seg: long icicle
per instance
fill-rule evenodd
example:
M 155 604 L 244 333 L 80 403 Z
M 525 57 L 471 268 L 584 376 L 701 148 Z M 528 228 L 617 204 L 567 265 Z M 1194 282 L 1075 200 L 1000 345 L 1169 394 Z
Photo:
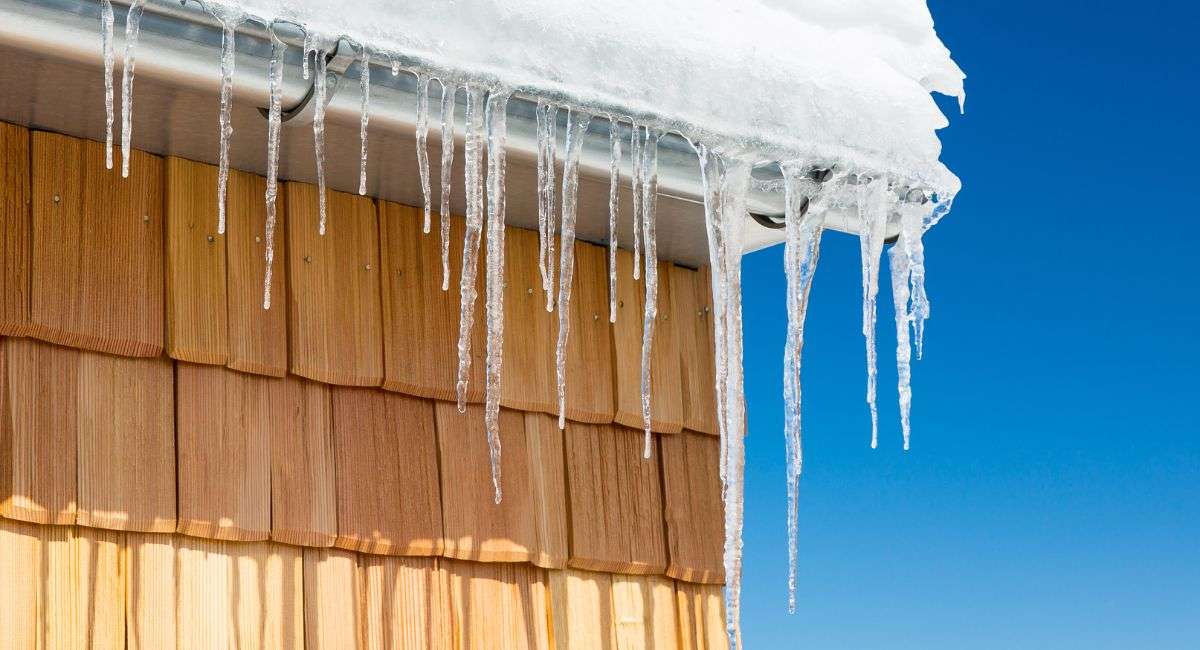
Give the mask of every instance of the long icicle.
M 726 170 L 724 158 L 701 143 L 696 147 L 700 164 L 710 264 L 711 284 L 713 299 L 712 321 L 715 345 L 714 355 L 715 397 L 719 435 L 722 442 L 720 446 L 719 477 L 722 484 L 722 498 L 724 499 L 727 482 L 726 471 L 726 450 L 725 410 L 726 401 L 725 392 L 726 358 L 724 354 L 725 305 L 720 278 L 724 276 L 724 233 L 720 226 L 719 216 L 722 210 L 722 188 L 725 182 Z
M 642 233 L 644 249 L 645 279 L 645 292 L 640 377 L 640 395 L 644 433 L 643 459 L 651 458 L 652 441 L 651 422 L 651 364 L 653 339 L 657 317 L 657 296 L 658 282 L 656 232 L 655 218 L 657 193 L 658 143 L 662 132 L 648 128 L 646 141 L 642 151 L 641 169 L 643 174 L 642 185 Z
M 442 86 L 440 108 L 441 123 L 440 204 L 439 221 L 442 270 L 442 291 L 448 291 L 450 282 L 449 257 L 451 215 L 450 212 L 451 178 L 454 154 L 454 123 L 456 86 L 443 78 L 440 82 Z
M 271 306 L 271 292 L 273 276 L 275 227 L 277 218 L 276 209 L 278 190 L 278 165 L 281 124 L 281 113 L 283 70 L 283 61 L 286 45 L 275 33 L 273 29 L 268 31 L 271 39 L 271 50 L 268 74 L 269 100 L 268 117 L 267 170 L 265 200 L 266 208 L 263 301 L 263 310 L 269 310 Z
M 432 209 L 430 171 L 428 148 L 429 91 L 430 77 L 427 73 L 420 73 L 417 77 L 417 86 L 418 98 L 416 124 L 416 150 L 423 201 L 423 234 L 429 234 L 431 229 L 431 215 Z M 397 71 L 393 74 L 398 74 L 398 67 L 393 68 Z
M 485 90 L 480 86 L 467 86 L 466 126 L 465 139 L 465 189 L 467 204 L 460 290 L 460 319 L 458 343 L 458 363 L 456 387 L 457 408 L 461 412 L 465 412 L 471 362 L 471 333 L 473 326 L 476 292 L 477 264 L 483 221 L 482 198 L 482 160 Z
M 365 46 L 361 50 L 359 75 L 361 100 L 360 113 L 360 157 L 358 195 L 366 195 L 367 186 L 368 138 L 368 127 L 370 112 L 370 54 Z
M 217 191 L 218 213 L 218 234 L 224 234 L 226 223 L 226 198 L 229 170 L 229 145 L 233 130 L 231 119 L 234 69 L 236 61 L 235 47 L 236 43 L 236 30 L 245 16 L 233 9 L 219 9 L 216 14 L 222 28 L 220 99 L 219 124 L 219 158 Z
M 506 91 L 494 91 L 488 95 L 485 115 L 488 163 L 487 190 L 487 222 L 485 319 L 487 324 L 486 357 L 485 425 L 487 433 L 492 480 L 497 504 L 502 501 L 501 476 L 501 446 L 499 422 L 502 369 L 503 362 L 505 262 L 505 225 L 506 211 L 505 182 L 506 160 L 505 150 L 507 134 L 506 112 L 509 95 Z
M 857 209 L 860 222 L 860 245 L 863 297 L 862 303 L 863 319 L 862 331 L 866 345 L 867 371 L 867 389 L 866 400 L 869 406 L 871 421 L 871 449 L 876 448 L 878 443 L 878 416 L 876 398 L 877 369 L 876 332 L 877 299 L 880 261 L 883 248 L 887 222 L 889 194 L 886 181 L 881 178 L 869 181 L 861 180 L 857 188 Z
M 583 144 L 592 116 L 583 110 L 569 108 L 567 121 L 566 150 L 562 179 L 561 238 L 558 280 L 558 328 L 555 354 L 559 423 L 560 430 L 565 428 L 566 388 L 566 359 L 570 322 L 570 303 L 574 269 L 574 248 L 578 185 L 578 167 Z
M 555 270 L 553 265 L 555 246 L 555 188 L 558 106 L 540 99 L 536 108 L 537 130 L 538 164 L 539 270 L 546 301 L 546 310 L 551 313 L 554 308 L 554 274 Z
M 642 172 L 641 174 L 643 140 L 641 135 L 642 129 L 638 124 L 633 123 L 632 128 L 630 156 L 632 165 L 631 184 L 633 208 L 632 213 L 633 235 L 633 262 L 632 275 L 635 280 L 640 279 L 641 263 L 641 246 L 642 194 L 640 187 L 642 180 Z
M 903 447 L 907 452 L 910 442 L 910 413 L 912 396 L 911 387 L 911 361 L 912 353 L 909 332 L 911 317 L 909 310 L 910 288 L 909 283 L 911 271 L 905 235 L 901 234 L 898 240 L 888 251 L 891 276 L 891 283 L 897 340 L 896 347 L 896 354 L 898 385 L 898 399 L 903 439 Z
M 307 62 L 308 51 L 312 52 L 315 66 L 313 84 L 315 106 L 313 124 L 314 148 L 318 188 L 319 218 L 319 234 L 323 236 L 326 231 L 327 216 L 325 162 L 325 127 L 324 122 L 327 96 L 327 60 L 325 50 L 306 36 L 305 53 L 305 61 Z
M 140 32 L 140 20 L 143 12 L 145 0 L 133 0 L 129 7 L 126 18 L 125 31 L 125 45 L 123 58 L 122 87 L 122 125 L 121 141 L 122 163 L 122 178 L 128 177 L 131 153 L 132 121 L 132 94 L 135 69 L 135 54 Z
M 114 114 L 114 85 L 113 81 L 115 62 L 114 31 L 115 20 L 111 0 L 101 0 L 101 45 L 104 68 L 105 101 L 106 113 L 106 168 L 111 170 L 113 166 L 113 147 L 114 143 L 113 128 L 115 119 Z
M 610 172 L 609 205 L 609 262 L 608 266 L 609 282 L 608 289 L 609 293 L 610 323 L 615 323 L 617 314 L 616 264 L 618 245 L 618 227 L 620 182 L 621 142 L 615 116 L 609 115 L 610 141 Z

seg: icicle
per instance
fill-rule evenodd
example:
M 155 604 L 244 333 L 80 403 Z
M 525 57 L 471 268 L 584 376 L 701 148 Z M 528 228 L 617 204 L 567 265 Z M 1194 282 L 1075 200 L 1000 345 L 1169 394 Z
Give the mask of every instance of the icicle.
M 931 211 L 929 204 L 901 204 L 901 231 L 906 243 L 906 250 L 910 272 L 911 304 L 911 317 L 917 360 L 922 359 L 925 322 L 930 316 L 930 306 L 925 287 L 925 269 L 923 239 L 923 234 L 948 208 L 949 202 L 935 206 Z
M 123 60 L 122 91 L 122 128 L 121 139 L 122 161 L 122 177 L 126 178 L 129 174 L 129 164 L 131 155 L 132 117 L 132 91 L 135 69 L 135 51 L 140 32 L 140 20 L 143 12 L 145 0 L 133 0 L 129 7 L 126 18 L 125 33 L 125 46 Z
M 327 99 L 327 58 L 323 47 L 314 35 L 310 34 L 305 37 L 304 68 L 304 78 L 308 79 L 308 54 L 312 53 L 315 69 L 313 82 L 314 106 L 313 130 L 315 159 L 318 187 L 319 217 L 319 234 L 323 236 L 326 231 L 327 212 L 326 207 L 325 150 L 324 138 L 325 134 L 324 122 Z
M 724 276 L 719 271 L 724 265 L 724 235 L 718 220 L 722 210 L 722 188 L 726 179 L 725 159 L 702 144 L 697 147 L 700 165 L 708 242 L 713 300 L 714 355 L 715 401 L 719 434 L 722 441 L 726 440 L 725 393 L 726 360 L 724 342 L 725 313 L 723 292 L 719 278 Z M 726 447 L 723 442 L 720 447 L 719 476 L 721 480 L 723 499 L 727 482 L 726 471 Z
M 440 82 L 442 87 L 441 104 L 441 156 L 440 179 L 440 238 L 442 269 L 442 291 L 449 291 L 449 245 L 451 216 L 450 209 L 451 176 L 454 153 L 454 121 L 456 86 L 442 78 Z
M 632 128 L 630 156 L 632 168 L 631 181 L 633 212 L 632 216 L 633 228 L 633 264 L 632 275 L 635 280 L 640 279 L 641 255 L 641 245 L 642 194 L 639 188 L 642 181 L 642 146 L 641 127 L 633 122 Z
M 507 134 L 506 111 L 509 93 L 494 91 L 488 96 L 485 115 L 488 159 L 487 194 L 487 239 L 485 316 L 487 327 L 485 422 L 488 439 L 492 478 L 495 494 L 495 503 L 499 504 L 502 500 L 500 459 L 501 447 L 499 423 L 501 376 L 503 357 L 504 303 L 505 181 L 506 161 L 505 150 Z
M 813 208 L 813 202 L 818 190 L 817 186 L 808 176 L 808 166 L 786 162 L 783 167 L 785 178 L 786 239 L 784 256 L 787 281 L 786 301 L 788 317 L 787 336 L 784 353 L 785 448 L 787 468 L 787 515 L 789 571 L 788 576 L 788 612 L 795 613 L 795 603 L 798 545 L 798 490 L 803 460 L 801 418 L 801 356 L 804 340 L 804 329 L 809 293 L 819 257 L 819 249 L 825 214 Z
M 554 218 L 555 204 L 556 128 L 558 107 L 539 98 L 536 110 L 538 157 L 537 161 L 538 183 L 539 268 L 546 300 L 546 310 L 549 312 L 554 310 L 554 270 L 553 265 L 555 242 L 555 222 Z
M 368 152 L 367 154 L 368 139 L 367 135 L 369 118 L 370 88 L 370 56 L 367 49 L 363 46 L 360 61 L 360 87 L 361 97 L 360 120 L 360 152 L 359 181 L 358 192 L 360 196 L 366 194 Z
M 640 166 L 642 173 L 642 232 L 644 248 L 645 278 L 645 292 L 640 384 L 640 391 L 644 436 L 643 458 L 649 459 L 651 455 L 652 440 L 651 423 L 651 355 L 657 312 L 657 288 L 658 284 L 655 212 L 656 208 L 657 187 L 658 143 L 661 133 L 648 128 Z
M 392 59 L 390 63 L 392 76 L 398 76 L 401 70 L 400 62 L 396 59 Z
M 269 310 L 271 306 L 271 294 L 274 254 L 274 242 L 276 219 L 276 201 L 278 193 L 278 165 L 280 132 L 282 123 L 281 116 L 282 83 L 283 79 L 283 57 L 286 50 L 286 44 L 276 36 L 274 30 L 269 30 L 271 41 L 271 51 L 268 74 L 269 98 L 267 160 L 265 242 L 265 265 L 263 295 L 263 310 Z
M 897 364 L 899 407 L 902 429 L 904 450 L 909 450 L 910 434 L 911 384 L 911 349 L 909 333 L 909 325 L 911 318 L 909 311 L 910 290 L 909 285 L 910 273 L 909 258 L 904 235 L 902 233 L 897 242 L 889 250 L 889 258 L 897 340 L 896 356 Z
M 609 231 L 609 287 L 610 323 L 615 323 L 617 311 L 616 282 L 616 264 L 618 244 L 617 237 L 619 205 L 620 165 L 622 155 L 620 139 L 615 116 L 609 115 L 610 137 L 610 162 Z
M 429 100 L 428 89 L 431 77 L 425 73 L 419 73 L 417 79 L 418 100 L 416 124 L 416 150 L 424 209 L 423 234 L 429 234 L 431 227 L 431 191 L 429 158 L 427 144 L 428 134 Z M 392 68 L 398 73 L 398 67 Z M 393 61 L 394 66 L 398 65 Z
M 465 189 L 467 204 L 460 291 L 460 322 L 458 344 L 458 366 L 456 388 L 457 405 L 460 412 L 465 412 L 465 402 L 471 363 L 471 335 L 476 295 L 477 264 L 483 219 L 481 158 L 483 145 L 481 132 L 484 126 L 483 104 L 485 91 L 481 86 L 467 86 L 466 128 L 465 139 Z
M 878 415 L 876 401 L 877 356 L 875 339 L 879 266 L 885 237 L 889 205 L 889 195 L 886 181 L 879 179 L 871 180 L 861 179 L 857 189 L 857 209 L 860 222 L 860 250 L 862 263 L 863 313 L 863 334 L 866 344 L 867 368 L 867 400 L 871 417 L 871 448 L 876 448 L 878 443 Z
M 228 151 L 230 139 L 233 132 L 231 121 L 233 78 L 236 59 L 235 52 L 236 30 L 245 16 L 232 9 L 222 9 L 215 11 L 222 28 L 221 69 L 219 127 L 219 160 L 217 193 L 218 209 L 218 234 L 224 234 L 226 222 L 226 195 L 229 171 L 229 160 Z
M 113 78 L 115 63 L 114 32 L 114 16 L 111 0 L 101 0 L 101 44 L 104 67 L 105 105 L 106 109 L 106 168 L 111 170 L 113 166 L 113 142 L 114 108 L 114 87 Z
M 569 335 L 570 317 L 569 309 L 574 269 L 574 248 L 578 182 L 578 168 L 582 147 L 592 115 L 579 109 L 568 109 L 566 148 L 562 180 L 561 239 L 558 279 L 558 330 L 555 356 L 559 421 L 560 430 L 565 428 L 566 376 L 566 347 Z

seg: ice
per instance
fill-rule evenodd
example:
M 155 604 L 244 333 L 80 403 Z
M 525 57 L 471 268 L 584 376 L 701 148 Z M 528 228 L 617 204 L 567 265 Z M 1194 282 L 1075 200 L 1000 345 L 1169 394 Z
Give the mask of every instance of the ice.
M 363 47 L 360 60 L 360 87 L 361 97 L 360 120 L 360 157 L 358 195 L 366 195 L 367 169 L 368 156 L 367 151 L 368 140 L 367 135 L 370 111 L 369 112 L 370 96 L 370 56 L 367 49 Z
M 450 208 L 451 177 L 454 154 L 454 123 L 456 86 L 442 77 L 440 81 L 442 89 L 440 108 L 441 125 L 440 202 L 439 222 L 442 270 L 442 291 L 449 291 L 449 247 L 451 215 Z
M 114 32 L 114 16 L 111 0 L 101 0 L 101 46 L 105 69 L 104 74 L 106 119 L 106 168 L 111 170 L 113 166 L 113 136 L 114 114 L 114 89 L 113 78 L 115 63 Z
M 546 299 L 546 311 L 551 312 L 554 307 L 554 270 L 553 266 L 555 227 L 554 214 L 555 204 L 556 128 L 558 106 L 544 100 L 539 100 L 536 111 L 537 147 L 539 255 L 539 270 Z
M 643 458 L 649 459 L 651 455 L 652 440 L 651 423 L 651 356 L 654 332 L 657 316 L 657 292 L 658 284 L 656 230 L 655 218 L 657 191 L 658 143 L 662 133 L 656 130 L 648 129 L 640 160 L 637 167 L 642 178 L 642 232 L 644 248 L 645 276 L 645 293 L 640 378 L 640 395 L 644 434 Z
M 631 143 L 630 154 L 632 166 L 631 180 L 632 202 L 633 248 L 633 258 L 632 277 L 636 280 L 640 279 L 641 256 L 642 242 L 641 244 L 642 194 L 640 187 L 641 181 L 642 142 L 641 128 L 637 123 L 633 123 L 631 130 Z
M 244 14 L 231 10 L 216 10 L 216 15 L 222 27 L 220 102 L 219 121 L 219 151 L 217 196 L 218 208 L 218 234 L 224 234 L 226 222 L 226 195 L 229 172 L 229 144 L 233 131 L 231 120 L 233 85 L 233 77 L 236 60 L 235 50 L 236 40 L 236 29 L 244 19 Z
M 392 59 L 390 63 L 391 71 L 392 76 L 398 76 L 401 70 L 400 61 L 396 59 Z
M 313 83 L 314 118 L 313 122 L 314 148 L 318 188 L 319 214 L 319 234 L 323 236 L 326 230 L 327 215 L 326 204 L 325 149 L 324 136 L 325 129 L 324 122 L 327 96 L 327 64 L 326 45 L 310 32 L 305 39 L 304 50 L 304 78 L 308 78 L 308 58 L 311 52 L 315 67 Z
M 477 263 L 483 222 L 482 161 L 485 89 L 477 85 L 469 85 L 465 88 L 467 95 L 465 145 L 465 189 L 467 204 L 460 291 L 460 323 L 457 347 L 458 353 L 458 366 L 456 388 L 457 405 L 460 412 L 465 412 L 465 402 L 471 364 L 471 335 L 476 294 Z
M 488 160 L 487 193 L 487 239 L 485 316 L 487 327 L 485 422 L 488 440 L 493 485 L 497 505 L 502 499 L 500 458 L 501 448 L 499 424 L 500 400 L 503 354 L 504 315 L 505 225 L 506 212 L 505 201 L 506 143 L 507 135 L 506 112 L 509 95 L 507 91 L 492 90 L 487 99 L 485 116 Z
M 135 69 L 135 53 L 140 31 L 140 20 L 143 12 L 145 0 L 133 0 L 128 9 L 125 27 L 125 45 L 123 58 L 122 91 L 122 125 L 121 141 L 122 163 L 122 178 L 128 177 L 131 152 L 132 122 L 132 94 Z
M 904 240 L 910 274 L 911 302 L 911 315 L 917 360 L 923 359 L 923 350 L 925 321 L 930 317 L 930 306 L 925 287 L 925 270 L 923 234 L 949 207 L 944 204 L 938 204 L 931 209 L 928 204 L 918 202 L 902 204 L 900 211 L 901 215 L 901 236 Z
M 610 323 L 615 323 L 617 311 L 616 282 L 616 264 L 618 245 L 617 235 L 619 208 L 620 165 L 622 155 L 621 150 L 621 143 L 616 118 L 610 114 L 608 117 L 610 130 L 610 183 L 609 206 L 609 234 L 608 238 L 609 258 L 608 270 L 609 274 L 609 289 Z
M 910 440 L 910 413 L 912 396 L 911 387 L 911 348 L 909 332 L 911 317 L 909 310 L 910 287 L 909 282 L 911 269 L 905 240 L 903 236 L 888 251 L 890 268 L 897 340 L 896 354 L 898 383 L 898 395 L 904 450 L 908 451 Z
M 558 329 L 555 356 L 559 421 L 559 429 L 565 429 L 566 375 L 566 359 L 570 322 L 570 302 L 574 268 L 574 247 L 578 184 L 578 170 L 583 141 L 592 117 L 587 111 L 571 108 L 568 112 L 565 156 L 562 179 L 561 238 L 558 280 Z
M 866 345 L 867 373 L 867 385 L 866 400 L 869 406 L 871 421 L 871 447 L 876 449 L 878 442 L 878 417 L 876 401 L 877 357 L 875 339 L 879 266 L 883 248 L 888 217 L 894 198 L 889 191 L 885 179 L 866 179 L 860 177 L 857 187 L 857 207 L 860 223 L 860 245 L 863 297 L 862 301 L 863 323 L 862 330 Z
M 430 76 L 426 73 L 420 73 L 417 77 L 417 84 L 418 98 L 416 128 L 416 149 L 420 182 L 422 191 L 424 215 L 423 224 L 423 234 L 429 234 L 431 227 L 431 193 L 430 170 L 427 140 L 428 140 L 429 92 Z M 398 67 L 394 67 L 394 74 L 398 74 Z
M 273 271 L 275 226 L 276 222 L 276 206 L 278 191 L 278 166 L 281 123 L 283 72 L 283 58 L 287 46 L 271 29 L 271 51 L 268 74 L 269 103 L 268 117 L 267 172 L 265 200 L 266 209 L 265 230 L 265 264 L 263 298 L 263 310 L 269 310 L 271 306 L 271 291 Z

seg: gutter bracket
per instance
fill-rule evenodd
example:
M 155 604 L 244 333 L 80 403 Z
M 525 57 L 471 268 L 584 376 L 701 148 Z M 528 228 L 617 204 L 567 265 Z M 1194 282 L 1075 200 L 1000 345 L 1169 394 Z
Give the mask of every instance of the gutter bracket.
M 352 45 L 344 38 L 338 40 L 334 47 L 325 54 L 326 68 L 326 88 L 325 105 L 328 105 L 338 90 L 347 70 L 358 58 Z M 303 126 L 313 123 L 316 108 L 315 93 L 315 77 L 310 83 L 305 95 L 293 106 L 283 108 L 281 112 L 281 123 L 291 126 Z M 269 109 L 261 107 L 257 107 L 264 119 L 269 119 Z M 313 65 L 314 74 L 317 66 Z M 320 53 L 314 52 L 314 57 Z

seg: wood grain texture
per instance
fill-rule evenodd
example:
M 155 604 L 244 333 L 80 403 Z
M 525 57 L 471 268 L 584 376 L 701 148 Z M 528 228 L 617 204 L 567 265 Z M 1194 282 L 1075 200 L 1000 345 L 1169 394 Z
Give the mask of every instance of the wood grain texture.
M 534 522 L 535 542 L 532 563 L 543 568 L 561 569 L 566 566 L 568 554 L 568 531 L 566 487 L 563 462 L 563 436 L 554 417 L 538 413 L 524 413 L 526 438 L 529 456 L 528 469 Z
M 502 649 L 509 650 L 546 649 L 550 647 L 550 604 L 544 571 L 526 564 L 458 562 L 443 560 L 449 574 L 451 608 L 457 649 L 484 650 Z
M 67 346 L 129 356 L 157 356 L 162 353 L 164 330 L 163 225 L 163 164 L 160 158 L 134 150 L 128 179 L 104 167 L 104 144 L 45 132 L 35 132 L 32 137 L 32 254 L 31 317 L 33 336 Z
M 153 650 L 177 647 L 176 605 L 178 596 L 176 557 L 177 541 L 187 539 L 168 534 L 125 533 L 126 541 L 124 559 L 128 578 L 124 605 L 126 614 L 127 650 Z
M 576 268 L 574 274 L 571 305 L 571 327 L 567 348 L 566 417 L 576 421 L 592 423 L 610 423 L 614 418 L 612 326 L 609 320 L 607 249 L 584 242 L 577 242 L 575 248 Z M 558 334 L 555 326 L 553 337 Z
M 715 352 L 711 314 L 711 293 L 707 269 L 696 271 L 672 265 L 671 272 L 673 317 L 679 333 L 680 368 L 684 429 L 715 435 L 719 434 L 716 416 L 714 356 Z
M 76 392 L 80 352 L 27 339 L 5 338 L 3 342 L 3 378 L 0 388 L 0 516 L 41 524 L 74 524 L 77 510 L 77 438 L 76 434 L 77 412 Z
M 178 493 L 178 532 L 200 537 L 246 541 L 267 539 L 270 529 L 270 431 L 277 412 L 275 406 L 282 403 L 283 384 L 281 380 L 240 373 L 218 366 L 177 363 L 176 368 L 177 397 Z
M 365 597 L 364 616 L 364 646 L 370 650 L 427 650 L 453 648 L 453 632 L 447 575 L 434 558 L 406 558 L 365 555 L 360 557 L 360 570 L 363 575 Z
M 504 339 L 501 390 L 501 404 L 508 408 L 526 411 L 538 411 L 558 415 L 554 343 L 557 332 L 557 315 L 546 311 L 537 262 L 538 237 L 536 232 L 517 228 L 508 228 L 505 237 Z M 481 275 L 484 267 L 481 255 Z M 486 327 L 481 321 L 476 327 Z
M 332 391 L 336 465 L 338 537 L 334 545 L 345 549 L 392 555 L 437 555 L 443 550 L 443 537 L 436 440 L 432 402 L 375 389 L 335 387 Z
M 30 204 L 30 138 L 28 130 L 22 127 L 0 122 L 0 335 L 24 336 L 30 332 L 30 256 L 31 235 Z
M 568 563 L 571 567 L 600 571 L 637 574 L 661 574 L 667 566 L 658 463 L 642 458 L 643 436 L 641 432 L 615 425 L 592 425 L 570 423 L 564 435 L 566 471 L 571 517 L 571 556 Z
M 671 580 L 656 576 L 636 576 L 614 575 L 612 579 L 612 605 L 616 642 L 615 647 L 619 650 L 673 650 L 679 648 L 674 584 Z
M 176 494 L 174 404 L 174 378 L 172 364 L 165 358 L 145 359 L 122 357 L 86 352 L 79 356 L 77 401 L 78 479 L 78 506 L 77 521 L 78 525 L 127 531 L 172 532 L 176 527 Z
M 548 571 L 552 606 L 554 647 L 559 650 L 611 650 L 616 647 L 616 641 L 612 594 L 613 574 L 576 570 Z
M 618 301 L 617 321 L 613 327 L 615 421 L 630 427 L 641 429 L 643 425 L 641 405 L 640 373 L 645 296 L 644 279 L 635 281 L 629 273 L 618 273 L 617 291 Z M 651 425 L 654 432 L 676 433 L 682 430 L 683 418 L 678 339 L 674 321 L 671 317 L 673 306 L 669 263 L 660 261 L 657 300 L 658 312 L 651 349 Z M 618 250 L 618 269 L 632 267 L 631 253 Z
M 79 527 L 73 529 L 70 536 L 71 560 L 69 572 L 62 581 L 71 591 L 73 626 L 72 643 L 47 647 L 102 648 L 120 649 L 126 646 L 126 619 L 124 605 L 126 597 L 127 575 L 124 550 L 125 534 L 120 532 Z
M 333 544 L 337 531 L 335 471 L 332 428 L 332 408 L 329 386 L 290 376 L 283 380 L 283 401 L 270 425 L 271 487 L 271 537 L 274 541 L 303 546 L 329 546 Z
M 279 192 L 277 196 L 271 291 L 272 307 L 268 310 L 263 309 L 263 288 L 266 266 L 265 256 L 266 248 L 265 230 L 266 210 L 264 199 L 266 180 L 261 176 L 231 169 L 227 191 L 226 265 L 226 300 L 228 327 L 228 367 L 241 371 L 280 377 L 286 373 L 288 349 L 287 317 L 286 228 L 286 192 Z
M 702 585 L 678 582 L 676 586 L 677 609 L 679 622 L 679 647 L 698 650 L 727 650 L 729 646 L 725 625 L 722 588 L 714 585 Z
M 362 574 L 358 566 L 358 556 L 352 552 L 336 549 L 321 549 L 303 548 L 305 647 L 309 650 L 321 650 L 331 648 L 351 650 L 366 647 L 363 638 L 365 612 Z
M 52 528 L 0 518 L 0 573 L 3 583 L 0 593 L 0 628 L 3 632 L 0 642 L 5 649 L 21 650 L 37 648 L 41 629 L 47 565 L 45 535 L 51 531 L 65 531 L 67 528 Z
M 491 479 L 489 455 L 482 406 L 468 406 L 465 414 L 460 414 L 453 403 L 438 402 L 436 406 L 444 532 L 446 538 L 444 552 L 446 557 L 487 562 L 528 562 L 535 556 L 536 538 L 523 414 L 503 408 L 500 413 L 502 503 L 497 504 Z
M 228 358 L 226 295 L 226 257 L 225 236 L 218 232 L 218 205 L 216 191 L 218 171 L 215 166 L 169 156 L 165 162 L 166 210 L 166 305 L 168 354 L 175 359 L 198 363 L 225 364 Z
M 295 374 L 326 383 L 356 386 L 380 386 L 383 380 L 382 312 L 378 221 L 373 199 L 334 191 L 327 192 L 327 230 L 324 236 L 319 234 L 318 192 L 315 186 L 288 181 L 286 187 L 288 220 L 289 342 L 290 369 Z
M 457 341 L 459 327 L 462 242 L 465 225 L 461 217 L 451 218 L 448 291 L 442 291 L 442 271 L 439 235 L 435 221 L 428 236 L 422 232 L 423 213 L 420 209 L 384 201 L 380 203 L 380 224 L 382 241 L 384 345 L 386 375 L 383 388 L 418 396 L 448 401 L 456 399 L 455 390 L 458 358 Z M 476 299 L 473 321 L 479 326 L 472 329 L 472 361 L 466 398 L 470 403 L 483 402 L 485 338 L 483 299 Z M 476 284 L 478 295 L 483 296 L 483 273 Z
M 724 518 L 719 471 L 719 440 L 715 437 L 685 431 L 682 435 L 663 437 L 660 441 L 664 494 L 666 530 L 670 561 L 665 574 L 677 579 L 692 582 L 719 584 L 724 583 L 723 554 Z

